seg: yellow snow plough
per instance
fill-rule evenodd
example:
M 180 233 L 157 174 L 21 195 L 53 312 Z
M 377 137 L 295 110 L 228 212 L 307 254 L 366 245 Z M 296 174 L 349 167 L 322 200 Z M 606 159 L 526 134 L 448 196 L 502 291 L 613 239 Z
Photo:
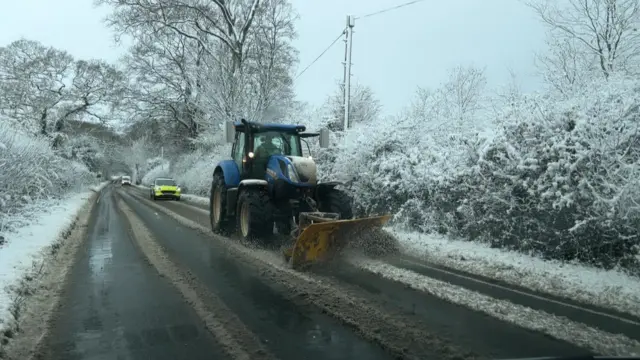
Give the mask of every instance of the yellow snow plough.
M 293 232 L 294 240 L 293 246 L 284 251 L 285 257 L 293 268 L 300 268 L 321 261 L 329 259 L 347 245 L 350 240 L 368 233 L 373 228 L 380 228 L 390 219 L 390 215 L 379 216 L 359 219 L 350 219 L 340 220 L 337 213 L 304 213 L 300 214 L 298 228 Z
M 328 131 L 324 130 L 319 133 L 307 133 L 304 125 L 260 124 L 243 121 L 227 124 L 225 130 L 227 141 L 233 143 L 231 159 L 219 162 L 214 170 L 210 196 L 210 219 L 213 232 L 221 234 L 237 233 L 241 239 L 267 241 L 273 238 L 274 223 L 278 233 L 293 236 L 293 245 L 284 251 L 286 260 L 296 269 L 302 268 L 314 263 L 330 259 L 342 249 L 355 237 L 361 237 L 372 230 L 379 229 L 390 219 L 390 215 L 354 219 L 350 200 L 346 193 L 336 188 L 340 182 L 317 182 L 317 166 L 310 156 L 304 156 L 302 150 L 307 138 L 319 137 L 322 149 L 328 147 Z

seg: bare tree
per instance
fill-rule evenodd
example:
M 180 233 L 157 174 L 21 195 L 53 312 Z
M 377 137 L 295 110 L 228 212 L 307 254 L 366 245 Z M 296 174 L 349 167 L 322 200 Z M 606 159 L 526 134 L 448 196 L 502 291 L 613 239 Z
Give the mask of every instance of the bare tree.
M 357 84 L 351 89 L 350 110 L 350 124 L 371 122 L 379 117 L 382 109 L 381 103 L 376 97 L 372 89 L 364 85 Z M 330 114 L 330 119 L 326 125 L 334 131 L 343 129 L 344 108 L 343 99 L 343 88 L 341 85 L 332 96 L 328 97 L 325 103 L 325 107 Z
M 49 121 L 52 116 L 51 112 L 58 104 L 66 99 L 67 89 L 66 81 L 72 76 L 74 59 L 68 53 L 52 48 L 48 48 L 38 42 L 23 39 L 10 43 L 6 48 L 0 48 L 0 111 L 5 114 L 16 119 L 27 129 L 34 133 L 47 134 Z
M 568 38 L 556 38 L 550 35 L 547 40 L 548 50 L 545 54 L 536 56 L 536 63 L 541 75 L 547 84 L 556 90 L 565 95 L 571 92 L 571 90 L 580 86 L 596 71 L 598 71 L 598 57 L 590 51 L 585 51 L 584 47 L 576 39 Z
M 232 72 L 234 73 L 240 69 L 244 58 L 245 45 L 258 8 L 261 0 L 237 0 L 233 1 L 215 0 L 97 0 L 97 4 L 106 4 L 111 5 L 116 9 L 108 18 L 108 23 L 121 33 L 135 34 L 141 28 L 152 29 L 164 28 L 172 30 L 177 34 L 199 42 L 201 46 L 209 51 L 209 45 L 218 41 L 225 45 L 231 54 L 232 62 Z
M 24 127 L 36 134 L 54 137 L 53 147 L 59 146 L 59 140 L 56 134 L 62 131 L 67 120 L 94 118 L 100 121 L 107 121 L 113 109 L 119 102 L 119 96 L 122 92 L 124 81 L 123 74 L 113 66 L 104 62 L 95 60 L 87 61 L 81 60 L 75 61 L 68 53 L 52 48 L 48 48 L 37 42 L 28 40 L 19 40 L 0 50 L 0 111 L 17 119 Z
M 443 95 L 443 100 L 447 102 L 450 108 L 454 112 L 453 116 L 460 120 L 465 120 L 468 115 L 472 114 L 480 109 L 483 92 L 486 86 L 486 78 L 484 74 L 484 70 L 470 66 L 469 67 L 457 66 L 450 70 L 449 75 L 449 79 L 442 89 Z
M 174 121 L 182 127 L 189 138 L 195 138 L 198 134 L 201 123 L 199 116 L 201 112 L 198 102 L 201 86 L 198 69 L 202 60 L 203 52 L 198 52 L 199 44 L 191 39 L 161 29 L 152 36 L 144 35 L 139 36 L 136 42 L 124 59 L 127 69 L 132 79 L 130 83 L 129 102 L 132 110 L 131 114 L 137 119 L 150 117 L 167 121 Z
M 623 70 L 637 61 L 640 50 L 639 34 L 637 30 L 640 11 L 640 2 L 636 0 L 565 0 L 566 6 L 562 6 L 558 0 L 538 0 L 527 3 L 552 30 L 552 36 L 561 37 L 574 41 L 559 43 L 564 47 L 561 51 L 571 51 L 576 52 L 568 56 L 564 55 L 560 57 L 570 60 L 584 52 L 588 56 L 595 56 L 602 74 L 607 78 L 616 70 Z M 559 63 L 561 69 L 567 64 Z
M 295 23 L 297 16 L 288 0 L 266 0 L 261 5 L 256 16 L 255 27 L 249 38 L 247 71 L 251 78 L 248 97 L 255 100 L 249 106 L 252 110 L 255 118 L 262 118 L 267 115 L 272 118 L 277 117 L 278 107 L 287 107 L 294 98 L 292 72 L 293 67 L 297 62 L 297 51 L 291 43 L 296 36 Z
M 114 11 L 108 18 L 108 23 L 120 34 L 125 33 L 133 37 L 135 42 L 127 61 L 133 84 L 129 98 L 129 104 L 136 119 L 160 118 L 173 121 L 186 131 L 186 138 L 193 140 L 203 131 L 210 129 L 217 132 L 219 122 L 242 115 L 259 118 L 293 100 L 291 72 L 297 55 L 290 42 L 295 35 L 294 26 L 295 14 L 287 0 L 248 0 L 218 1 L 192 0 L 97 0 L 98 3 L 113 5 Z
M 154 148 L 151 140 L 148 136 L 144 136 L 131 141 L 128 147 L 124 149 L 127 155 L 125 157 L 127 165 L 131 168 L 133 173 L 132 180 L 135 184 L 139 182 L 147 169 L 146 167 L 147 161 L 153 157 L 157 153 Z

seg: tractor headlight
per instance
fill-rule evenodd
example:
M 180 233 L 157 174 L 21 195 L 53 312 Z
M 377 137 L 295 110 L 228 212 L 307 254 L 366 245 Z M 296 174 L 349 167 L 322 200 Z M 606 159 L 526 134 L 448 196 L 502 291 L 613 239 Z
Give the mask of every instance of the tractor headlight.
M 255 154 L 253 152 L 249 152 L 248 155 L 249 158 L 254 158 Z
M 289 163 L 287 166 L 287 170 L 288 174 L 290 180 L 294 182 L 300 182 L 300 180 L 297 174 L 297 173 L 292 165 L 292 164 Z

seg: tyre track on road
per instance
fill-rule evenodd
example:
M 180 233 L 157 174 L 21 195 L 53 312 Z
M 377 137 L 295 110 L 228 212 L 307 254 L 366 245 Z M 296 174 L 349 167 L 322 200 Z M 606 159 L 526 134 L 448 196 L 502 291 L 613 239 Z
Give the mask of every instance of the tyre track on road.
M 276 291 L 299 309 L 303 309 L 311 315 L 319 310 L 339 320 L 350 328 L 343 328 L 349 332 L 354 331 L 366 339 L 379 344 L 394 356 L 409 359 L 466 359 L 483 357 L 454 345 L 437 334 L 426 330 L 426 327 L 410 314 L 395 313 L 381 307 L 375 301 L 355 295 L 352 290 L 329 282 L 325 282 L 287 268 L 276 254 L 268 251 L 251 249 L 224 238 L 213 236 L 209 230 L 201 225 L 178 214 L 157 203 L 152 202 L 134 193 L 130 193 L 133 197 L 127 203 L 139 202 L 139 206 L 148 207 L 175 220 L 181 226 L 197 231 L 202 242 L 207 243 L 218 251 L 227 253 L 234 261 L 224 265 L 261 275 L 262 283 Z M 366 357 L 362 352 L 351 356 Z M 202 245 L 190 243 L 189 247 Z M 174 203 L 177 207 L 183 204 Z M 127 196 L 123 191 L 123 199 Z
M 119 198 L 118 205 L 126 216 L 135 240 L 141 251 L 160 274 L 171 282 L 178 290 L 187 302 L 203 320 L 207 329 L 223 346 L 229 358 L 239 360 L 275 360 L 274 356 L 265 349 L 260 342 L 219 298 L 199 285 L 194 275 L 176 266 L 166 255 L 163 250 L 153 238 L 149 230 L 132 209 Z

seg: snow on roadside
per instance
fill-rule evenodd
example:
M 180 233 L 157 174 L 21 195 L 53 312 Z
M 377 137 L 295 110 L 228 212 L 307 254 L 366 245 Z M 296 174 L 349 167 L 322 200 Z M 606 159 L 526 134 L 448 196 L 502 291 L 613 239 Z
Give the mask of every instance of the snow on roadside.
M 181 199 L 196 205 L 205 206 L 209 206 L 209 198 L 190 194 L 181 194 Z
M 417 290 L 422 291 L 455 304 L 461 305 L 524 328 L 545 333 L 553 337 L 602 354 L 624 356 L 635 356 L 640 355 L 640 342 L 620 334 L 613 334 L 590 327 L 585 324 L 577 322 L 542 311 L 536 310 L 504 300 L 498 299 L 455 285 L 421 275 L 411 271 L 395 267 L 381 261 L 365 259 L 350 259 L 354 265 L 389 279 L 403 283 Z
M 89 191 L 73 195 L 65 199 L 44 200 L 37 203 L 35 208 L 27 213 L 17 215 L 28 219 L 21 219 L 20 226 L 9 232 L 4 233 L 5 242 L 0 248 L 0 330 L 9 323 L 11 316 L 9 310 L 14 298 L 14 292 L 25 274 L 31 269 L 35 261 L 40 260 L 46 255 L 42 251 L 54 243 L 58 238 L 74 224 L 78 212 L 94 192 L 98 192 L 109 183 L 105 181 L 99 185 L 91 187 Z
M 600 269 L 578 264 L 563 263 L 553 260 L 547 260 L 508 250 L 492 248 L 487 244 L 460 240 L 453 240 L 443 236 L 401 232 L 392 230 L 400 242 L 404 252 L 436 264 L 495 279 L 534 290 L 628 313 L 640 317 L 640 280 L 618 271 Z

